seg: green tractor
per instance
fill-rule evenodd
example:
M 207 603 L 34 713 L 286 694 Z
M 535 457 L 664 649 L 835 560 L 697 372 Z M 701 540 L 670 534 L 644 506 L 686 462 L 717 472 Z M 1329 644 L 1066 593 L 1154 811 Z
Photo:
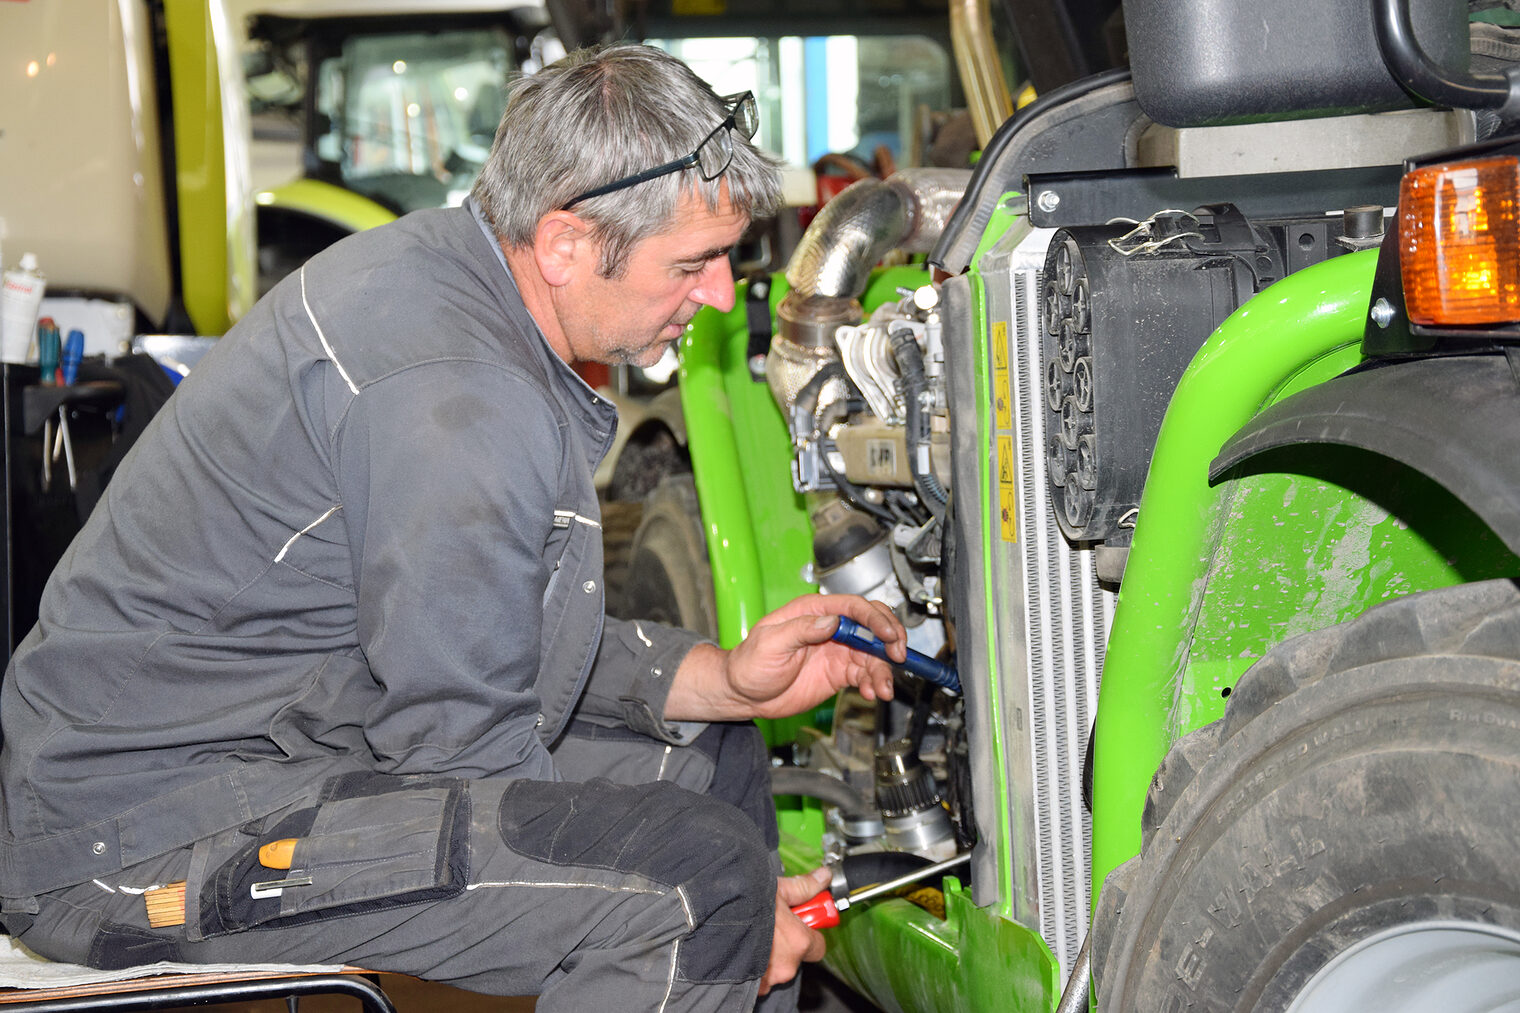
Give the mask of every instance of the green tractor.
M 1520 156 L 1517 46 L 1498 18 L 1443 0 L 1237 3 L 1124 0 L 1128 64 L 1051 87 L 995 130 L 972 172 L 911 171 L 855 184 L 821 210 L 782 275 L 744 284 L 734 312 L 700 314 L 681 346 L 680 392 L 692 472 L 662 482 L 631 547 L 645 595 L 683 623 L 710 609 L 721 641 L 731 645 L 766 611 L 807 589 L 860 592 L 895 605 L 920 651 L 954 662 L 960 694 L 903 677 L 889 707 L 845 695 L 817 714 L 770 725 L 785 861 L 795 870 L 830 861 L 842 890 L 923 872 L 894 896 L 849 907 L 829 936 L 828 969 L 884 1010 L 1292 1010 L 1514 1008 L 1520 981 L 1520 505 Z M 927 255 L 920 267 L 874 268 L 888 250 Z M 1117 20 L 1094 17 L 1090 54 Z

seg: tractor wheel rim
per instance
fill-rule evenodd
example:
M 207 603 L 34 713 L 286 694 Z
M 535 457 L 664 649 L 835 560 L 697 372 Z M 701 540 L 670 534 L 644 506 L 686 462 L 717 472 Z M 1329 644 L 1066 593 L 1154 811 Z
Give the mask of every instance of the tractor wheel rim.
M 1466 922 L 1432 920 L 1394 926 L 1363 939 L 1333 958 L 1313 976 L 1289 1007 L 1287 1013 L 1327 1013 L 1350 1010 L 1374 1010 L 1378 1013 L 1412 1013 L 1417 1010 L 1439 1010 L 1443 1013 L 1495 1013 L 1499 1011 L 1520 1011 L 1520 934 L 1505 927 Z

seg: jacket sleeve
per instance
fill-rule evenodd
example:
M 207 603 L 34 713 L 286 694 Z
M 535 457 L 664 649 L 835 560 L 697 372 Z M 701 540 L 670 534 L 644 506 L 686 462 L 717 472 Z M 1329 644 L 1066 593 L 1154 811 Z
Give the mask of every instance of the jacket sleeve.
M 672 744 L 683 745 L 693 740 L 707 725 L 702 722 L 667 722 L 662 715 L 675 671 L 695 644 L 708 641 L 697 633 L 643 620 L 629 621 L 608 617 L 591 676 L 576 715 L 595 724 L 620 725 Z
M 334 458 L 355 567 L 358 639 L 382 694 L 364 718 L 364 733 L 383 771 L 445 773 L 469 777 L 510 775 L 553 779 L 553 764 L 535 732 L 540 708 L 534 688 L 540 660 L 541 607 L 550 573 L 544 550 L 551 537 L 563 442 L 555 416 L 537 385 L 495 363 L 447 361 L 417 366 L 365 387 L 352 401 L 333 438 Z

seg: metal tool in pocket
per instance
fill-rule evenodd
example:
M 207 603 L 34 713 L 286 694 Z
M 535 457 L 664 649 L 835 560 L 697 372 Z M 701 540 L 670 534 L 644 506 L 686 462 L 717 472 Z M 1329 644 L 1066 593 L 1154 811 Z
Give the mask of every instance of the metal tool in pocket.
M 271 869 L 289 870 L 293 859 L 293 854 L 297 839 L 287 838 L 262 845 L 257 852 L 261 866 Z M 254 899 L 279 897 L 285 888 L 313 885 L 313 877 L 298 872 L 281 879 L 253 883 L 250 887 L 250 896 Z

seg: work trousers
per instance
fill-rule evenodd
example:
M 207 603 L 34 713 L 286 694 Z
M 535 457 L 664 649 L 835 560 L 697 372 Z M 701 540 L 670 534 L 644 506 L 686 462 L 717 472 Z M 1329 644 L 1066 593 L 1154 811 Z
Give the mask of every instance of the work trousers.
M 539 995 L 539 1013 L 603 1010 L 713 1011 L 751 1009 L 771 946 L 778 861 L 766 750 L 752 724 L 713 724 L 690 746 L 672 747 L 629 731 L 574 723 L 554 753 L 563 782 L 361 774 L 332 778 L 280 812 L 108 877 L 41 896 L 37 915 L 6 915 L 7 929 L 35 952 L 56 960 L 116 968 L 153 962 L 349 964 L 440 981 L 494 995 Z M 146 917 L 145 889 L 185 880 L 186 924 L 152 929 Z M 261 844 L 297 839 L 288 871 L 266 866 L 258 856 Z M 760 1001 L 765 1013 L 796 1008 L 795 982 Z

